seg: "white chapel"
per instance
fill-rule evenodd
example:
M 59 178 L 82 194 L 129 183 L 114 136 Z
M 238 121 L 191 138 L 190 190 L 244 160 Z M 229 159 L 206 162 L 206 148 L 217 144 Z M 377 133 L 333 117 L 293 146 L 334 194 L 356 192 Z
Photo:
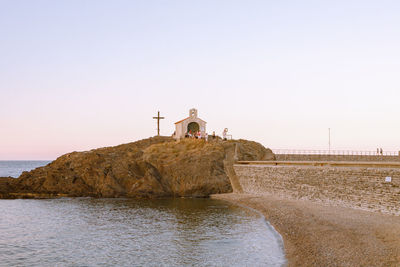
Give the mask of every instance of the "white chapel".
M 198 113 L 197 109 L 192 108 L 189 112 L 189 117 L 186 118 L 175 123 L 175 125 L 176 129 L 174 134 L 174 138 L 178 140 L 184 138 L 190 131 L 193 135 L 194 134 L 198 133 L 200 131 L 201 135 L 204 136 L 206 132 L 206 121 L 202 120 L 203 119 L 198 118 Z

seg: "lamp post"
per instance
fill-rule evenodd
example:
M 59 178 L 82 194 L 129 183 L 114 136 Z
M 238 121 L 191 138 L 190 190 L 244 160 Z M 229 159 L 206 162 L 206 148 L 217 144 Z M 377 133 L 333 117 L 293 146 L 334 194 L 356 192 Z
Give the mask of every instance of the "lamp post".
M 330 153 L 331 147 L 330 132 L 330 128 L 328 128 L 328 139 L 329 151 L 329 155 Z

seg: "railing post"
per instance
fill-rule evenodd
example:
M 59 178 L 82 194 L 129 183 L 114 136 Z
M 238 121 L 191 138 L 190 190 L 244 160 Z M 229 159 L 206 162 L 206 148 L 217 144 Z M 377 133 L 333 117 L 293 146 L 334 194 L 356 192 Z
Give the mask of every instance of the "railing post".
M 272 149 L 273 153 L 278 154 L 285 155 L 284 159 L 285 158 L 289 158 L 289 155 L 318 155 L 341 156 L 396 156 L 400 157 L 400 150 L 398 151 L 385 151 L 381 154 L 374 150 L 329 150 L 331 151 L 325 150 L 319 150 L 315 149 L 311 150 L 297 149 L 289 150 L 291 149 Z

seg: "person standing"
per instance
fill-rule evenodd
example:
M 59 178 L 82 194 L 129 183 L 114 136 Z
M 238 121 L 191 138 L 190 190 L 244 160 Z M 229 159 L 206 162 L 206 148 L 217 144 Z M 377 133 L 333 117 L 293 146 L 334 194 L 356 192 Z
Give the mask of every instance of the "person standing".
M 208 133 L 205 133 L 205 141 L 208 142 Z
M 383 150 L 384 149 L 380 148 L 380 154 L 383 155 Z

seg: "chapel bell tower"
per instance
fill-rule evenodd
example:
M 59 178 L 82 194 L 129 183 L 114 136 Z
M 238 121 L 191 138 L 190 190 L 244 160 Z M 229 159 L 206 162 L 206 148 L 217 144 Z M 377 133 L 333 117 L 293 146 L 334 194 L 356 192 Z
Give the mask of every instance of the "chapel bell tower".
M 189 113 L 189 117 L 193 118 L 197 118 L 197 113 L 198 115 L 197 109 L 193 108 L 191 109 L 190 109 Z

